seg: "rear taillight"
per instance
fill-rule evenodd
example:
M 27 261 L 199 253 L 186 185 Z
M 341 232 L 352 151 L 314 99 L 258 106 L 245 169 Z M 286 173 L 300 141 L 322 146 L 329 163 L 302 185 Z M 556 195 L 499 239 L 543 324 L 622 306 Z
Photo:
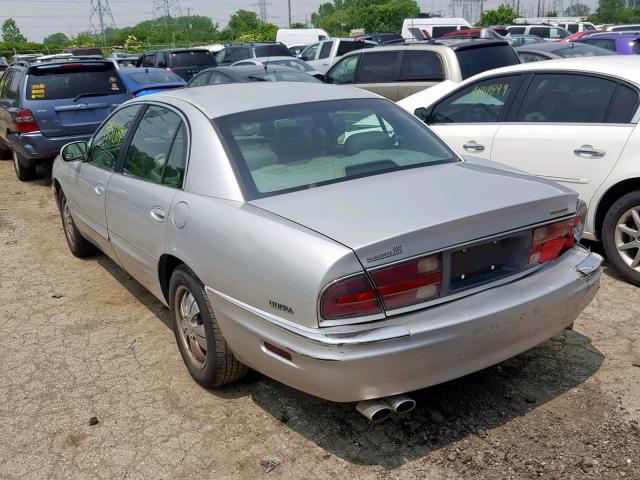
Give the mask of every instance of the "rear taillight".
M 346 318 L 359 316 L 363 316 L 382 313 L 382 308 L 379 299 L 368 278 L 365 274 L 362 274 L 338 281 L 331 285 L 324 293 L 321 300 L 321 304 L 320 313 L 323 318 L 328 319 Z
M 386 310 L 396 309 L 429 300 L 439 296 L 442 277 L 441 255 L 433 255 L 401 263 L 374 271 L 370 274 Z
M 28 109 L 17 109 L 15 116 L 15 120 L 17 131 L 20 133 L 27 133 L 39 131 L 39 127 L 37 123 L 34 118 L 32 111 Z
M 575 217 L 539 227 L 533 230 L 533 246 L 529 256 L 529 265 L 541 264 L 556 259 L 564 252 L 570 249 L 575 245 L 576 241 L 580 241 L 584 228 L 584 223 L 586 219 L 587 209 L 586 204 L 579 200 Z
M 335 282 L 326 290 L 321 299 L 320 315 L 325 319 L 336 319 L 379 314 L 383 312 L 382 304 L 387 311 L 423 302 L 439 296 L 442 277 L 442 263 L 440 255 L 432 255 L 382 268 L 371 272 L 372 284 L 367 275 L 363 274 Z
M 174 68 L 167 68 L 167 70 L 173 73 L 175 73 L 176 69 Z

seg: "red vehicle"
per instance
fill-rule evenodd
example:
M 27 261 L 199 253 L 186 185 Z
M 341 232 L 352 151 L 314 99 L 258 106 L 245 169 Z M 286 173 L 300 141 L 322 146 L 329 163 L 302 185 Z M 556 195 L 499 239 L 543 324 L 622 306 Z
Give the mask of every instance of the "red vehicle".
M 505 36 L 509 33 L 507 29 L 503 27 L 499 26 L 490 26 L 492 27 L 480 28 L 474 28 L 455 31 L 450 32 L 443 35 L 442 38 L 482 38 L 482 30 L 494 32 L 501 36 Z
M 595 33 L 602 33 L 607 31 L 605 30 L 590 30 L 592 31 L 588 31 L 578 32 L 569 36 L 555 41 L 560 42 L 571 42 L 580 41 L 581 38 L 587 35 L 589 35 Z

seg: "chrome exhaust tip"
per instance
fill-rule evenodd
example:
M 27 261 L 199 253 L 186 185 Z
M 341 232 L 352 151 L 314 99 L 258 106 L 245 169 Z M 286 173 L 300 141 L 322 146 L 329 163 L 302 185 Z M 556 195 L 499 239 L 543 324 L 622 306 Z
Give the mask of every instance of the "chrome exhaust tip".
M 371 400 L 366 400 L 358 402 L 356 406 L 356 410 L 371 421 L 377 423 L 384 421 L 391 415 L 392 409 L 388 404 L 378 399 Z
M 409 397 L 405 395 L 401 394 L 383 398 L 382 401 L 392 409 L 395 413 L 400 414 L 408 413 L 414 409 L 416 405 L 415 401 Z

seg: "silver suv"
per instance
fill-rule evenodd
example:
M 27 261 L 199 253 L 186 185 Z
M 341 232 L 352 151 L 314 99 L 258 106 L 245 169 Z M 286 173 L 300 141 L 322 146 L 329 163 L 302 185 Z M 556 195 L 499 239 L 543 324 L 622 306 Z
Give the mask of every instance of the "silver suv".
M 378 47 L 349 53 L 337 62 L 326 74 L 325 82 L 336 84 L 349 84 L 376 93 L 393 101 L 397 101 L 446 80 L 458 82 L 484 71 L 520 63 L 518 56 L 507 41 L 499 40 L 482 40 L 478 39 L 450 40 L 441 39 L 436 42 L 424 43 L 411 43 L 400 45 Z

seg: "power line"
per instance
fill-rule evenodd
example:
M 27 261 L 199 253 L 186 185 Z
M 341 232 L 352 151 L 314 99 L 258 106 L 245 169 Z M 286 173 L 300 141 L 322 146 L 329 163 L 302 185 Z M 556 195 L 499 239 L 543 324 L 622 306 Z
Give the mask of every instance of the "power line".
M 100 34 L 102 41 L 103 47 L 107 47 L 106 36 L 106 29 L 109 28 L 115 29 L 115 23 L 108 0 L 91 0 L 90 5 L 90 20 L 92 31 L 96 34 Z

